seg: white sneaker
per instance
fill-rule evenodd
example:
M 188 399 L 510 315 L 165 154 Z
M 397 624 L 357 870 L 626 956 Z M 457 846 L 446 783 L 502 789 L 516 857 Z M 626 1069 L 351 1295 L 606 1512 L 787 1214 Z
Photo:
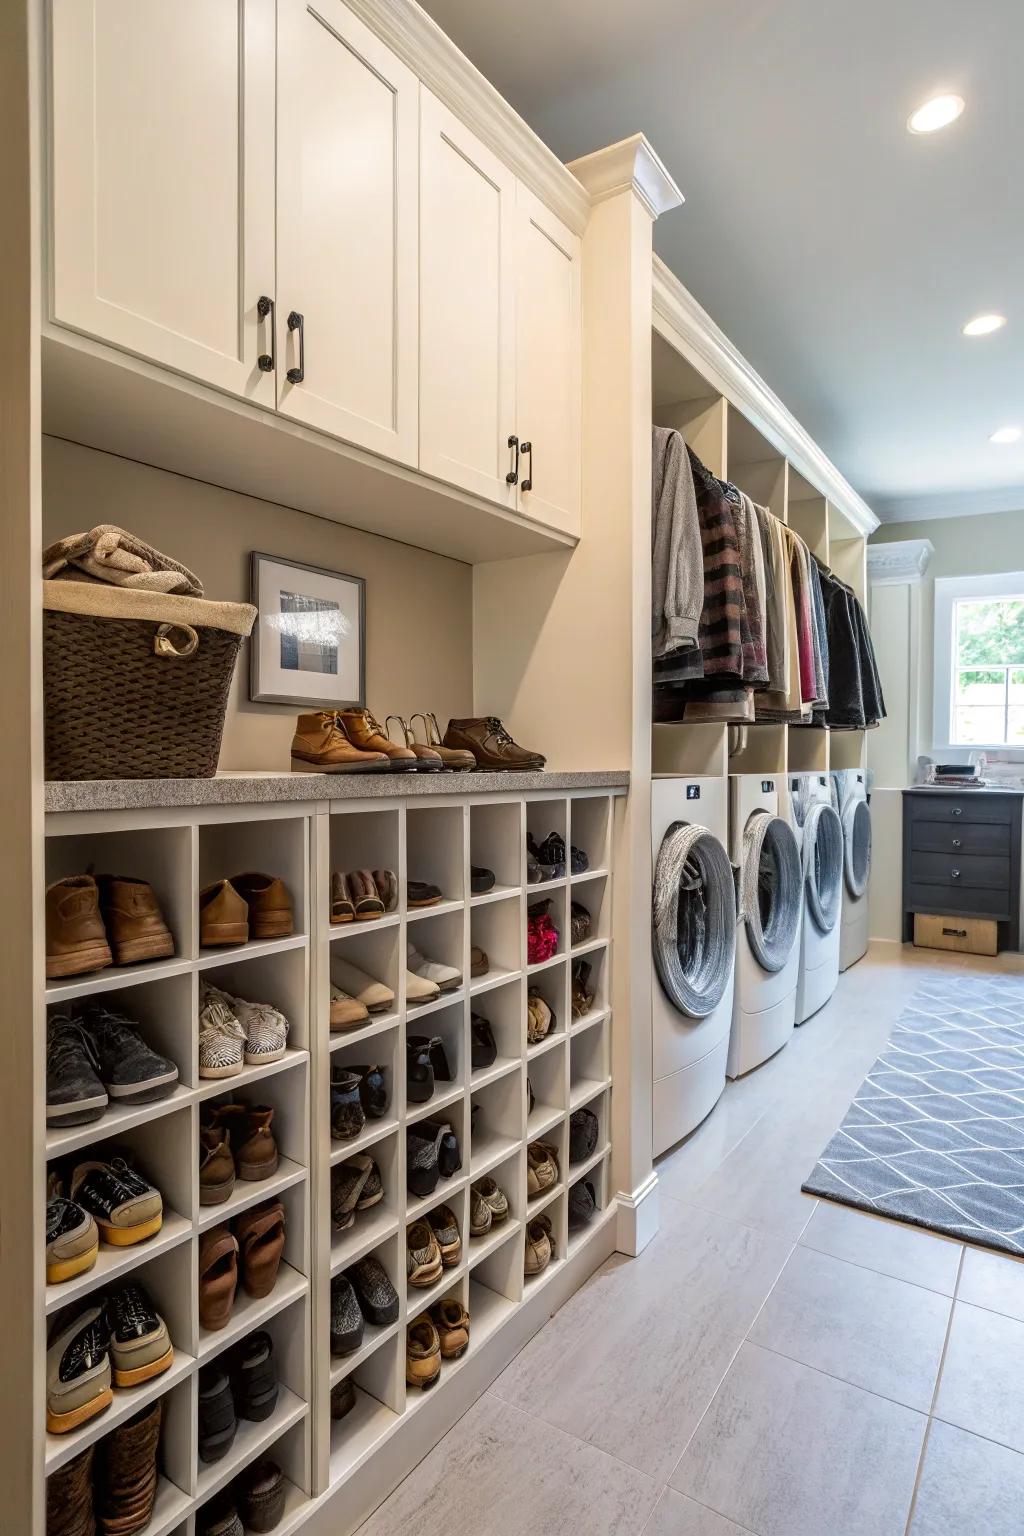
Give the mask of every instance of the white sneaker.
M 207 1078 L 224 1078 L 236 1075 L 243 1070 L 246 1034 L 232 1008 L 230 996 L 201 978 L 200 985 L 199 1041 L 199 1076 Z
M 455 990 L 462 984 L 462 972 L 457 968 L 422 956 L 410 940 L 407 951 L 407 961 L 408 969 L 422 980 L 434 983 L 443 992 Z
M 233 996 L 230 1003 L 246 1035 L 245 1064 L 254 1065 L 281 1059 L 285 1055 L 287 1037 L 290 1027 L 288 1019 L 277 1009 L 266 1003 L 254 1003 Z

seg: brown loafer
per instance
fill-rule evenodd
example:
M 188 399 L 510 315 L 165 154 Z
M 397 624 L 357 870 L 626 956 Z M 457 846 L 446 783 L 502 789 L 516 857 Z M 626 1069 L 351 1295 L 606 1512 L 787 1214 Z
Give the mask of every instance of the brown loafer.
M 231 1314 L 238 1281 L 238 1260 L 239 1244 L 227 1225 L 217 1225 L 203 1233 L 200 1240 L 199 1259 L 199 1282 L 198 1295 L 200 1324 L 205 1330 L 214 1331 L 226 1326 Z
M 253 872 L 232 876 L 230 883 L 248 904 L 249 935 L 251 940 L 263 941 L 291 937 L 294 931 L 294 924 L 291 900 L 286 886 L 280 878 Z
M 285 1213 L 282 1201 L 270 1200 L 245 1212 L 234 1222 L 240 1256 L 243 1288 L 250 1297 L 259 1298 L 268 1295 L 276 1283 L 283 1252 L 285 1236 Z
M 220 947 L 247 943 L 249 936 L 249 913 L 248 904 L 227 879 L 222 879 L 202 888 L 199 896 L 200 944 L 202 948 Z
M 130 877 L 103 875 L 98 880 L 101 913 L 116 965 L 124 965 L 173 956 L 175 952 L 174 940 L 165 922 L 157 898 L 148 882 Z
M 114 962 L 100 913 L 98 885 L 90 875 L 67 877 L 49 886 L 46 893 L 46 979 L 69 977 L 106 968 Z

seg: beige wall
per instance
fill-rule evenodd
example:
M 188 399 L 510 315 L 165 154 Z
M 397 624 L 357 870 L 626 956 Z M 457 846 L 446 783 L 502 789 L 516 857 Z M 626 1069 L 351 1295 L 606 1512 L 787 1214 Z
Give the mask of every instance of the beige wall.
M 987 574 L 1024 570 L 1024 510 L 978 516 L 883 524 L 869 542 L 878 543 L 927 538 L 934 544 L 934 553 L 921 586 L 919 698 L 910 697 L 903 707 L 911 713 L 903 726 L 909 733 L 914 755 L 918 752 L 930 753 L 932 747 L 934 608 L 934 584 L 935 578 Z M 916 709 L 919 717 L 916 731 L 913 716 Z
M 46 436 L 43 440 L 43 534 L 45 542 L 107 522 L 125 527 L 197 572 L 210 598 L 249 601 L 249 553 L 255 549 L 366 578 L 366 656 L 367 702 L 383 722 L 385 714 L 435 710 L 443 732 L 448 716 L 472 713 L 472 568 L 468 565 L 286 508 Z M 220 760 L 221 769 L 287 770 L 296 708 L 248 703 L 248 653 L 243 647 L 231 693 Z

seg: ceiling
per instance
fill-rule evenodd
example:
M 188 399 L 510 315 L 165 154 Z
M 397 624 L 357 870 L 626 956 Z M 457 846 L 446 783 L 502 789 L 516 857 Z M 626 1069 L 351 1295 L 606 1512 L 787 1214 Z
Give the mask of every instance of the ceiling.
M 1024 125 L 1019 76 L 1024 47 L 1022 0 L 860 0 L 844 5 L 811 0 L 524 0 L 502 8 L 472 0 L 422 0 L 424 7 L 560 157 L 567 160 L 643 130 L 685 194 L 686 202 L 655 225 L 656 250 L 884 520 L 1024 508 L 1024 442 L 998 448 L 987 439 L 999 425 L 1024 423 Z M 960 122 L 932 136 L 911 136 L 905 126 L 909 111 L 938 91 L 956 91 L 968 104 Z M 966 340 L 959 329 L 969 317 L 992 309 L 1008 316 L 1010 324 L 994 337 Z

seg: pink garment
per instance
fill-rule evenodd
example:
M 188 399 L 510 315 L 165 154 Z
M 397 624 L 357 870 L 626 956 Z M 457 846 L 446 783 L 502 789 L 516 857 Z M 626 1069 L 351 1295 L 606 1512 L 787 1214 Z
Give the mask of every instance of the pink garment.
M 792 569 L 797 622 L 801 701 L 805 704 L 817 701 L 817 683 L 814 656 L 813 625 L 810 595 L 808 553 L 802 540 L 790 530 L 793 542 Z

